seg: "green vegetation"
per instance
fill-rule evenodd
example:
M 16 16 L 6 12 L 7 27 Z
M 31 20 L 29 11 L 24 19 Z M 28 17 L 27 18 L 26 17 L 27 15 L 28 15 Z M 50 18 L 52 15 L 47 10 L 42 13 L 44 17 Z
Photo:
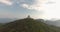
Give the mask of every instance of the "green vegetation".
M 50 26 L 40 21 L 40 22 L 35 20 L 31 18 L 24 18 L 26 19 L 17 20 L 13 22 L 8 23 L 4 25 L 2 25 L 4 26 L 0 28 L 0 32 L 60 32 L 60 28 L 54 27 L 55 26 Z
M 0 22 L 0 29 L 3 25 L 2 22 L 1 24 Z

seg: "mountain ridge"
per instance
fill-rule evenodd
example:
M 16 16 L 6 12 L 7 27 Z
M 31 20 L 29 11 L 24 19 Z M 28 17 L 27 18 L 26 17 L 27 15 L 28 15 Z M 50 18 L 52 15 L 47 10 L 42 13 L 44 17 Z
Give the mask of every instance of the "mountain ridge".
M 60 32 L 60 30 L 56 30 L 55 28 L 51 27 L 44 23 L 40 21 L 40 22 L 35 20 L 31 18 L 23 18 L 25 19 L 16 20 L 12 22 L 8 23 L 4 25 L 2 25 L 4 26 L 0 28 L 0 32 L 57 32 L 55 31 Z

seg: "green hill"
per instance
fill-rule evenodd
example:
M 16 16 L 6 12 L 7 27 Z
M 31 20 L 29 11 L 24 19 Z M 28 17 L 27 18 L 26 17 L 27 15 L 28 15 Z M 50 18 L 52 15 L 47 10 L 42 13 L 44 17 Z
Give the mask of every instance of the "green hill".
M 59 28 L 50 26 L 42 22 L 37 21 L 31 18 L 27 18 L 23 19 L 17 20 L 16 21 L 8 23 L 4 25 L 2 25 L 4 26 L 0 28 L 0 32 L 60 32 L 60 29 Z

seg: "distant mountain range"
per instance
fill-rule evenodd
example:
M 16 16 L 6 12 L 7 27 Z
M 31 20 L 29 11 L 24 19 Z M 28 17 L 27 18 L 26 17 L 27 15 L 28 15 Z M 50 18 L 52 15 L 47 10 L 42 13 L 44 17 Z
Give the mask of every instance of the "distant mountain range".
M 17 19 L 12 18 L 14 19 L 8 18 L 0 18 L 0 23 L 7 23 L 15 20 Z
M 49 25 L 52 25 L 60 27 L 60 20 L 48 20 L 38 19 L 36 20 L 41 21 Z
M 56 20 L 54 21 L 50 20 L 46 20 L 46 22 L 44 23 L 51 25 L 57 26 L 60 27 L 60 20 Z

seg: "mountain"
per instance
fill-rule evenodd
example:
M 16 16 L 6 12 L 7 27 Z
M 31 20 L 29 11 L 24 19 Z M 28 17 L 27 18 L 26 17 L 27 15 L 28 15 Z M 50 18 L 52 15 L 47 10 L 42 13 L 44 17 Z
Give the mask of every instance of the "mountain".
M 5 18 L 0 18 L 0 23 L 7 23 L 15 20 L 17 19 Z
M 21 20 L 16 20 L 12 22 L 8 23 L 4 25 L 0 28 L 0 32 L 60 32 L 60 28 L 54 27 L 55 26 L 50 26 L 40 21 L 38 21 L 29 17 L 30 18 L 19 19 Z
M 60 20 L 53 19 L 51 20 L 45 20 L 41 19 L 37 19 L 35 20 L 40 21 L 46 23 L 46 24 L 55 26 L 60 27 Z
M 40 21 L 46 23 L 46 24 L 55 26 L 60 27 L 60 20 L 53 19 L 51 20 L 45 20 L 41 19 L 37 19 L 35 20 Z
M 57 26 L 60 27 L 60 20 L 56 20 L 54 21 L 50 20 L 46 20 L 45 23 L 51 25 Z

